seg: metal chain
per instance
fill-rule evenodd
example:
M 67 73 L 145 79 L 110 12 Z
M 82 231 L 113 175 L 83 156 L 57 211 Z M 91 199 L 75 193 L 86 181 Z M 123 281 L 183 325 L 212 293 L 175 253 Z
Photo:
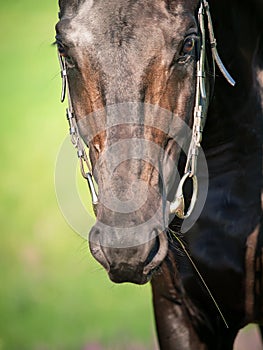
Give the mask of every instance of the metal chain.
M 189 177 L 192 177 L 196 175 L 197 165 L 197 159 L 201 145 L 203 129 L 205 124 L 207 104 L 207 97 L 205 83 L 205 58 L 206 54 L 205 41 L 206 41 L 204 19 L 204 9 L 202 3 L 201 3 L 198 14 L 198 19 L 200 28 L 201 36 L 201 43 L 200 56 L 197 62 L 197 73 L 196 92 L 194 112 L 192 132 L 192 137 L 189 148 L 187 160 L 185 168 L 185 174 L 189 172 Z
M 180 181 L 177 189 L 174 201 L 170 204 L 170 213 L 175 215 L 181 219 L 185 219 L 190 216 L 194 208 L 197 199 L 198 189 L 198 183 L 196 174 L 197 168 L 197 162 L 199 151 L 201 144 L 203 128 L 205 123 L 206 108 L 204 108 L 207 104 L 206 99 L 205 76 L 205 37 L 204 14 L 204 10 L 202 1 L 198 13 L 198 20 L 201 34 L 200 49 L 200 54 L 197 63 L 196 86 L 195 104 L 194 111 L 192 132 L 192 136 L 188 151 L 187 159 L 183 177 Z M 185 203 L 183 187 L 185 183 L 188 179 L 191 179 L 193 184 L 193 191 L 190 206 L 185 214 Z
M 80 167 L 82 176 L 86 179 L 87 179 L 87 174 L 88 172 L 92 173 L 90 162 L 88 158 L 79 133 L 77 123 L 73 113 L 71 112 L 69 108 L 66 109 L 67 118 L 69 125 L 69 130 L 71 137 L 71 141 L 73 145 L 77 150 L 77 155 L 80 161 Z M 85 170 L 85 166 L 87 167 L 88 171 L 87 173 Z
M 69 88 L 65 59 L 58 53 L 59 60 L 61 71 L 62 83 L 61 102 L 64 102 L 67 91 L 68 103 L 68 107 L 66 110 L 66 114 L 69 126 L 69 132 L 71 137 L 71 141 L 74 147 L 76 148 L 78 157 L 80 162 L 80 170 L 83 177 L 87 180 L 92 199 L 92 202 L 95 215 L 97 211 L 98 197 L 95 188 L 92 175 L 92 167 L 90 163 L 89 157 L 88 157 L 83 144 L 82 139 L 80 135 L 76 119 L 74 114 Z
M 219 56 L 216 46 L 216 40 L 214 34 L 212 21 L 208 2 L 205 0 L 201 0 L 201 1 L 198 13 L 198 19 L 201 35 L 201 45 L 200 56 L 197 62 L 197 72 L 196 93 L 192 132 L 192 137 L 189 148 L 187 158 L 184 174 L 178 186 L 174 200 L 170 206 L 170 213 L 175 215 L 181 219 L 185 219 L 190 216 L 194 208 L 198 193 L 198 183 L 196 174 L 197 168 L 197 162 L 200 146 L 201 148 L 202 135 L 206 120 L 208 105 L 205 83 L 205 77 L 206 37 L 206 33 L 204 20 L 205 14 L 207 18 L 209 38 L 212 52 L 213 60 L 218 66 L 226 80 L 233 86 L 235 85 L 235 81 L 230 75 L 223 64 Z M 185 203 L 183 189 L 185 183 L 187 179 L 191 179 L 193 184 L 193 189 L 191 201 L 186 214 L 185 212 Z

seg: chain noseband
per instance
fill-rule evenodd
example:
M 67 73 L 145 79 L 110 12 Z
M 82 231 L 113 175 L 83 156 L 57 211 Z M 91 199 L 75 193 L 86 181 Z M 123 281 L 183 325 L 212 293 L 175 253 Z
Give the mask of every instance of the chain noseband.
M 216 45 L 217 45 L 214 34 L 212 21 L 208 1 L 202 0 L 198 12 L 198 21 L 201 37 L 201 43 L 200 54 L 197 63 L 197 76 L 195 102 L 192 133 L 192 136 L 188 152 L 184 174 L 178 186 L 174 200 L 170 205 L 170 214 L 174 214 L 181 219 L 185 219 L 189 217 L 194 209 L 198 193 L 198 184 L 196 172 L 197 168 L 197 159 L 201 145 L 203 129 L 205 125 L 208 106 L 208 101 L 206 92 L 205 79 L 206 42 L 205 17 L 206 16 L 210 43 L 213 61 L 218 67 L 228 83 L 234 86 L 235 82 L 223 64 L 219 56 Z M 92 167 L 84 147 L 82 139 L 79 132 L 72 104 L 69 88 L 66 64 L 65 59 L 58 53 L 59 60 L 61 71 L 62 83 L 61 102 L 64 102 L 67 93 L 68 100 L 68 107 L 66 111 L 70 134 L 72 143 L 77 150 L 77 154 L 80 162 L 80 168 L 82 176 L 87 180 L 92 200 L 93 208 L 95 215 L 97 211 L 98 199 L 97 193 L 94 184 L 92 174 Z M 183 188 L 187 179 L 191 179 L 193 184 L 193 191 L 191 201 L 186 213 Z

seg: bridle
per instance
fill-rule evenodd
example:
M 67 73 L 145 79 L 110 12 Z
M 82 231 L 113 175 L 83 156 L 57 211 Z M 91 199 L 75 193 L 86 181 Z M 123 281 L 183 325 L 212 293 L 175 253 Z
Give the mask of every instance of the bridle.
M 209 37 L 209 41 L 212 55 L 213 65 L 216 64 L 227 81 L 230 85 L 234 86 L 235 82 L 228 72 L 221 60 L 217 50 L 217 44 L 213 29 L 213 25 L 208 2 L 205 0 L 201 0 L 201 1 L 198 13 L 198 21 L 200 33 L 200 52 L 197 64 L 197 74 L 196 91 L 194 112 L 193 121 L 192 136 L 188 152 L 185 170 L 177 189 L 174 200 L 170 206 L 170 213 L 175 215 L 181 219 L 185 219 L 190 216 L 194 208 L 197 199 L 198 189 L 198 183 L 196 174 L 197 166 L 197 160 L 202 139 L 202 135 L 205 125 L 209 101 L 207 96 L 205 80 L 206 76 L 205 71 L 206 49 L 206 36 L 205 19 L 206 17 Z M 185 212 L 185 203 L 183 189 L 185 183 L 187 179 L 191 179 L 193 184 L 193 189 L 191 202 L 186 213 Z
M 71 137 L 71 141 L 73 145 L 76 149 L 80 165 L 80 170 L 83 178 L 87 181 L 92 200 L 93 210 L 96 216 L 98 202 L 99 204 L 97 193 L 94 185 L 92 173 L 92 167 L 88 156 L 85 150 L 82 139 L 80 135 L 78 127 L 77 122 L 73 108 L 71 97 L 69 90 L 67 71 L 65 59 L 58 52 L 58 56 L 61 70 L 62 84 L 61 98 L 61 102 L 64 102 L 67 92 L 68 103 L 68 107 L 66 110 L 66 116 L 68 121 L 69 127 L 69 132 Z
M 197 63 L 197 73 L 195 103 L 193 118 L 192 136 L 187 156 L 186 164 L 183 175 L 180 181 L 176 192 L 174 201 L 170 205 L 170 214 L 174 214 L 181 219 L 185 219 L 189 217 L 194 209 L 198 193 L 198 182 L 196 173 L 197 169 L 197 161 L 202 139 L 202 135 L 206 120 L 207 112 L 209 101 L 206 90 L 206 76 L 205 72 L 206 56 L 206 33 L 205 20 L 207 23 L 207 28 L 213 63 L 216 64 L 227 81 L 230 85 L 234 86 L 235 82 L 223 64 L 219 56 L 217 49 L 217 43 L 215 38 L 211 16 L 208 2 L 205 0 L 201 0 L 198 12 L 198 21 L 200 33 L 200 52 Z M 61 70 L 62 83 L 61 102 L 64 102 L 67 92 L 68 102 L 68 106 L 66 113 L 72 142 L 77 151 L 77 153 L 80 163 L 80 168 L 82 176 L 87 180 L 92 200 L 95 216 L 98 203 L 98 197 L 95 188 L 92 175 L 92 167 L 79 132 L 74 112 L 69 89 L 68 79 L 66 63 L 64 58 L 58 53 Z M 192 180 L 193 187 L 191 202 L 185 214 L 184 185 L 188 179 Z

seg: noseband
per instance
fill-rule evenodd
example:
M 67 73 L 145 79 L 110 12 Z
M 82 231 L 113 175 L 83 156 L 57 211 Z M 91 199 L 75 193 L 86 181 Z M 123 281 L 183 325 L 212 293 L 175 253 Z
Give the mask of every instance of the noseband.
M 222 74 L 230 85 L 234 86 L 235 82 L 223 64 L 219 56 L 217 49 L 217 43 L 214 34 L 213 26 L 208 2 L 205 0 L 201 0 L 198 15 L 198 20 L 200 35 L 200 52 L 197 63 L 195 105 L 194 110 L 193 121 L 192 136 L 187 156 L 185 170 L 177 189 L 174 200 L 170 205 L 170 213 L 175 215 L 181 219 L 185 219 L 189 217 L 194 209 L 198 193 L 198 182 L 196 173 L 197 167 L 197 160 L 202 139 L 202 135 L 206 120 L 207 112 L 209 101 L 207 97 L 206 86 L 205 64 L 206 60 L 206 37 L 205 18 L 207 22 L 207 28 L 213 63 L 217 65 Z M 66 63 L 64 58 L 58 53 L 61 70 L 62 84 L 61 102 L 65 101 L 67 91 L 68 103 L 68 107 L 66 111 L 72 143 L 77 150 L 77 154 L 80 161 L 80 167 L 82 176 L 87 180 L 92 200 L 95 216 L 98 203 L 98 197 L 95 188 L 92 175 L 92 167 L 89 158 L 86 153 L 78 128 L 74 112 L 69 88 Z M 185 182 L 191 178 L 193 185 L 193 191 L 191 201 L 186 213 L 185 203 L 183 189 Z

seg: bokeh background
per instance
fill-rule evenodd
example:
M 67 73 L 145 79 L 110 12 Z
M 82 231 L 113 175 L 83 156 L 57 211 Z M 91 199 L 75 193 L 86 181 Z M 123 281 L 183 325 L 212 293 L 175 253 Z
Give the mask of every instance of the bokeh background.
M 61 144 L 68 131 L 64 110 L 59 101 L 60 87 L 60 76 L 55 47 L 51 45 L 54 40 L 54 26 L 57 20 L 58 5 L 55 0 L 38 1 L 34 0 L 0 0 L 0 110 L 1 114 L 0 137 L 1 170 L 0 177 L 0 221 L 1 225 L 0 248 L 0 350 L 66 350 L 131 349 L 135 350 L 155 348 L 154 326 L 149 285 L 142 287 L 127 284 L 119 286 L 109 282 L 106 274 L 90 256 L 87 242 L 76 234 L 66 223 L 58 207 L 54 183 L 54 172 L 57 155 Z M 258 335 L 254 329 L 244 332 L 243 339 L 236 346 L 236 350 L 262 349 L 256 340 Z

